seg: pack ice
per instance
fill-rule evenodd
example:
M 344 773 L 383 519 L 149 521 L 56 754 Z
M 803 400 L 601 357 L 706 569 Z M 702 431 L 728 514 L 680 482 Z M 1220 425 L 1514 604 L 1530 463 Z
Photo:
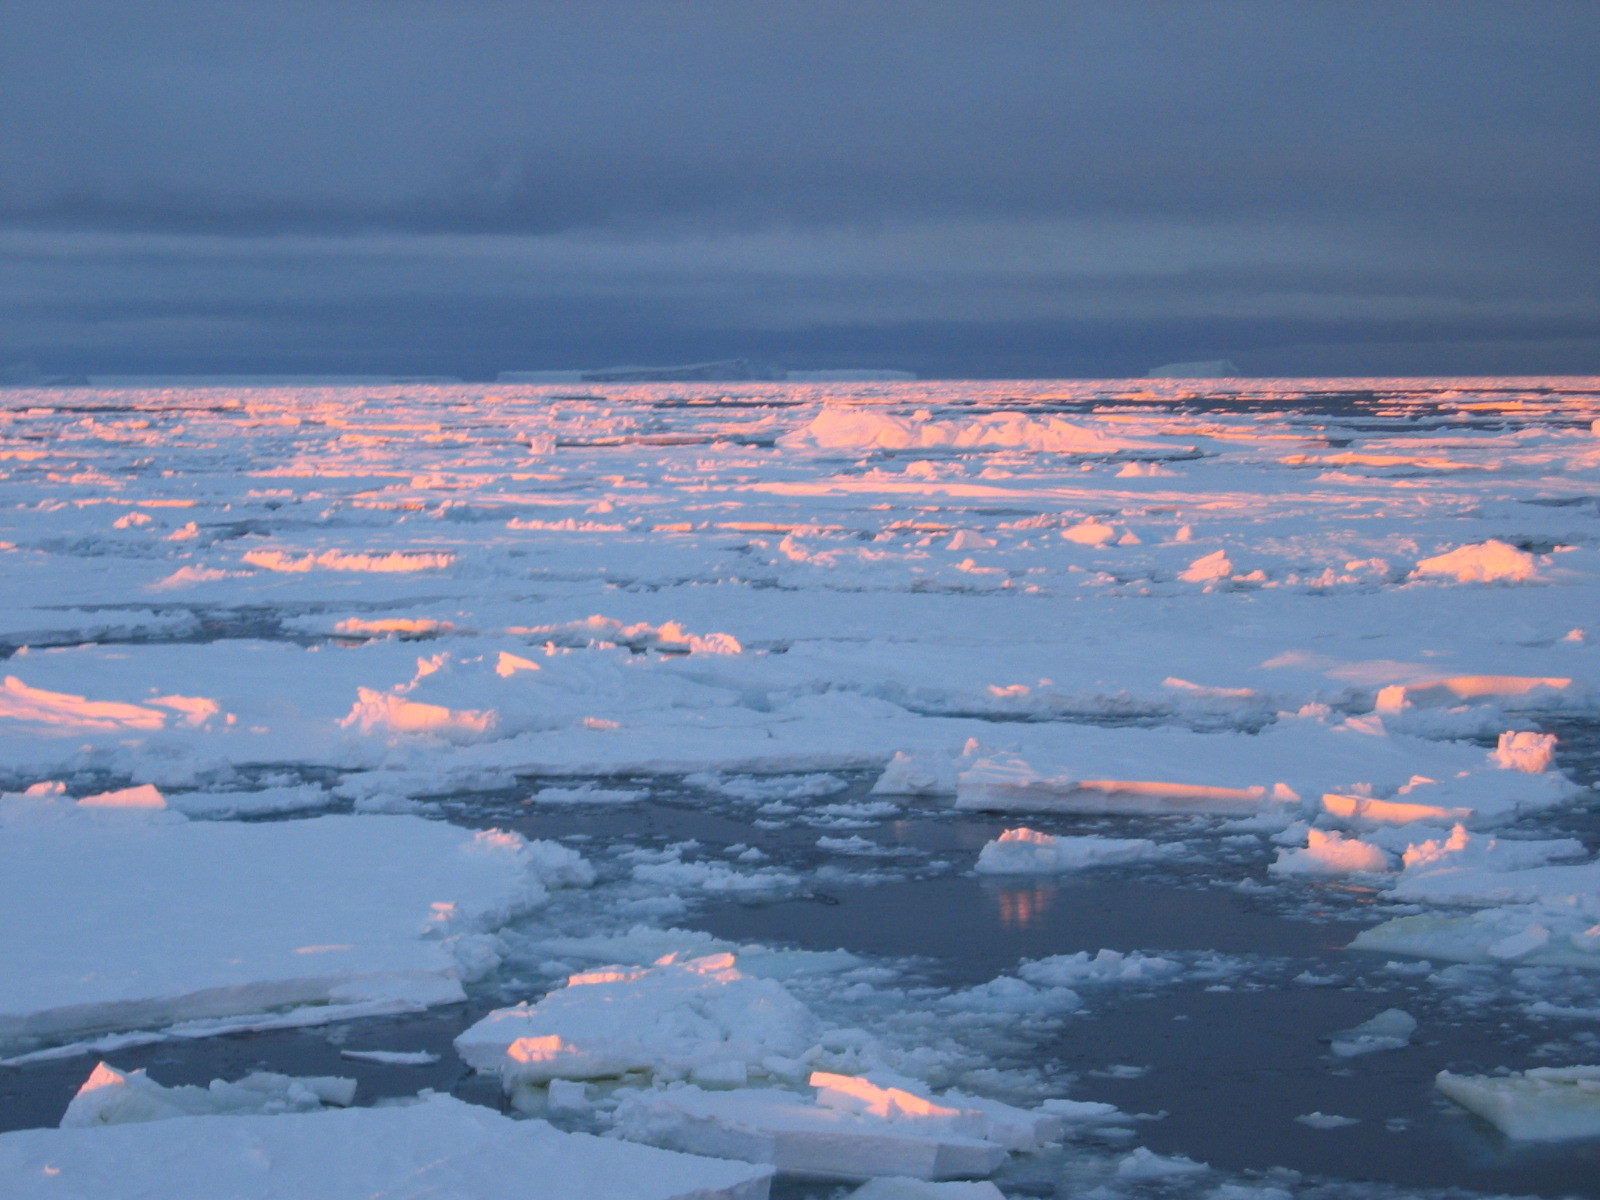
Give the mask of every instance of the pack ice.
M 587 881 L 587 866 L 571 850 L 496 831 L 474 832 L 411 816 L 335 816 L 251 824 L 190 820 L 160 806 L 160 793 L 146 787 L 138 807 L 87 805 L 50 793 L 0 798 L 0 904 L 30 916 L 0 928 L 0 1042 L 233 1017 L 304 1005 L 303 1020 L 416 1009 L 463 999 L 463 983 L 498 962 L 488 930 L 547 899 L 547 883 Z

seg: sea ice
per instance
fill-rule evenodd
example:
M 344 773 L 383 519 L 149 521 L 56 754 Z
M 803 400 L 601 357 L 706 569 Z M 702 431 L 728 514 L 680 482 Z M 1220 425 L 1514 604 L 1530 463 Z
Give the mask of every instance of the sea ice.
M 587 1135 L 562 1133 L 541 1120 L 517 1120 L 447 1096 L 425 1094 L 418 1103 L 265 1116 L 189 1116 L 99 1128 L 37 1129 L 0 1134 L 0 1192 L 10 1200 L 57 1200 L 66 1195 L 104 1200 L 211 1200 L 222 1195 L 234 1200 L 346 1200 L 350 1197 L 412 1196 L 420 1186 L 433 1196 L 470 1196 L 477 1200 L 766 1200 L 772 1168 L 692 1156 Z
M 1509 1138 L 1531 1141 L 1550 1141 L 1600 1136 L 1600 1066 L 1578 1066 L 1561 1068 L 1536 1068 L 1498 1076 L 1463 1076 L 1444 1071 L 1437 1076 L 1436 1087 L 1450 1099 L 1489 1121 Z

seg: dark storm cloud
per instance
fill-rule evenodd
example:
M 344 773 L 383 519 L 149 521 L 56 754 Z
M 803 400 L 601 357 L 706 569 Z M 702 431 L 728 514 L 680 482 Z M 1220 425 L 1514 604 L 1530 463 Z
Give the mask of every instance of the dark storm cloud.
M 713 340 L 708 353 L 809 336 L 823 358 L 876 329 L 906 362 L 970 328 L 977 345 L 959 373 L 1085 361 L 1081 339 L 1097 335 L 1152 361 L 1206 348 L 1174 337 L 1184 323 L 1216 319 L 1219 355 L 1283 320 L 1322 323 L 1294 344 L 1369 344 L 1362 321 L 1420 322 L 1463 336 L 1568 342 L 1594 336 L 1599 103 L 1593 68 L 1600 8 L 1589 2 L 1049 2 L 498 2 L 494 0 L 10 2 L 0 14 L 0 249 L 10 321 L 0 340 L 38 355 L 195 353 L 172 329 L 173 308 L 241 361 L 283 338 L 216 315 L 258 302 L 284 315 L 344 304 L 371 314 L 357 342 L 469 364 L 464 369 L 557 364 L 513 314 L 583 312 L 590 323 L 568 352 L 627 358 Z M 499 343 L 414 323 L 428 307 L 476 312 Z M 1027 350 L 1007 349 L 1006 329 L 1034 330 Z M 300 339 L 306 361 L 337 352 Z M 907 330 L 944 330 L 922 347 Z

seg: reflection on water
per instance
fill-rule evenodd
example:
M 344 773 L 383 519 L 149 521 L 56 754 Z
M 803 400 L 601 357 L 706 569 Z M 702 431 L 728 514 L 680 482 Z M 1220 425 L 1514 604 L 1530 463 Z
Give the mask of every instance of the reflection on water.
M 1051 907 L 1059 890 L 1054 884 L 1040 883 L 1032 886 L 1002 888 L 993 894 L 998 907 L 1000 922 L 1003 928 L 1026 930 L 1044 915 Z

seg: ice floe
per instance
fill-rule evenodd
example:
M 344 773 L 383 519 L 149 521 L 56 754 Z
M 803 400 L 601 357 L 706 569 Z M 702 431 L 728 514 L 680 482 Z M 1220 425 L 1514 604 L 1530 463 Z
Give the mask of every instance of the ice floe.
M 733 955 L 724 953 L 677 961 L 676 955 L 649 967 L 609 967 L 580 973 L 536 1003 L 496 1010 L 456 1037 L 456 1049 L 466 1063 L 480 1072 L 498 1074 L 507 1088 L 556 1079 L 593 1079 L 641 1073 L 666 1079 L 695 1079 L 727 1085 L 756 1077 L 793 1077 L 802 1071 L 800 1057 L 815 1044 L 821 1027 L 810 1011 L 775 980 L 752 977 L 739 970 Z
M 1182 848 L 1142 838 L 1115 838 L 1097 835 L 1055 836 L 1023 827 L 1004 831 L 999 838 L 986 844 L 980 851 L 975 869 L 981 874 L 1047 874 L 1078 870 L 1095 866 L 1124 864 L 1168 857 Z
M 1535 1068 L 1503 1075 L 1471 1076 L 1440 1072 L 1435 1085 L 1446 1096 L 1491 1123 L 1509 1138 L 1531 1141 L 1552 1141 L 1600 1136 L 1600 1066 L 1576 1066 L 1560 1068 Z
M 0 1134 L 0 1191 L 13 1200 L 52 1200 L 63 1195 L 92 1196 L 100 1200 L 226 1196 L 249 1200 L 292 1196 L 299 1200 L 340 1200 L 345 1197 L 412 1194 L 420 1178 L 433 1194 L 496 1200 L 765 1200 L 772 1169 L 559 1131 L 541 1120 L 517 1120 L 443 1095 L 429 1095 L 412 1104 L 270 1115 L 188 1116 L 108 1127 L 18 1131 Z
M 329 1015 L 403 1011 L 462 999 L 462 984 L 498 962 L 489 934 L 498 924 L 547 900 L 547 887 L 592 881 L 587 865 L 571 850 L 495 831 L 477 833 L 413 817 L 341 816 L 252 824 L 188 820 L 170 809 L 145 804 L 84 807 L 49 794 L 0 798 L 0 903 L 31 916 L 0 931 L 0 955 L 9 965 L 0 982 L 0 1041 L 236 1017 L 289 1006 L 325 1006 Z

